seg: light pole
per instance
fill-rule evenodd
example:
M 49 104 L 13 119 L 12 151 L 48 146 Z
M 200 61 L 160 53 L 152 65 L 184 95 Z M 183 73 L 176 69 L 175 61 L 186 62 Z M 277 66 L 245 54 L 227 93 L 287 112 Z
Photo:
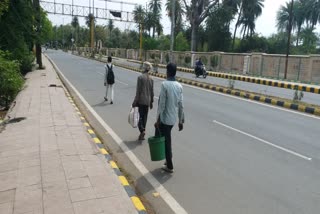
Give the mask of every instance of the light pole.
M 291 35 L 292 28 L 293 12 L 293 7 L 294 1 L 292 0 L 291 3 L 289 18 L 288 29 L 288 33 L 287 50 L 286 55 L 285 70 L 284 79 L 287 79 L 288 65 L 288 61 L 290 49 L 290 45 Z
M 140 23 L 140 49 L 139 58 L 141 62 L 142 60 L 142 48 L 143 40 L 142 42 L 143 36 L 142 37 L 143 32 L 143 28 L 142 30 L 143 25 L 144 24 Z
M 62 35 L 63 39 L 62 37 L 63 50 L 65 46 L 64 32 L 64 18 L 62 18 L 63 20 L 62 31 Z
M 170 52 L 170 61 L 172 62 L 174 61 L 173 52 L 174 46 L 174 42 L 175 32 L 174 34 L 175 26 L 175 0 L 171 0 L 172 4 L 171 21 L 171 35 Z
M 41 44 L 39 40 L 39 39 L 41 32 L 41 22 L 40 5 L 39 0 L 33 0 L 33 5 L 35 9 L 36 13 L 35 15 L 36 27 L 36 32 L 38 36 L 35 43 L 36 43 L 36 57 L 37 65 L 38 63 L 40 70 L 42 67 L 42 61 L 41 48 Z

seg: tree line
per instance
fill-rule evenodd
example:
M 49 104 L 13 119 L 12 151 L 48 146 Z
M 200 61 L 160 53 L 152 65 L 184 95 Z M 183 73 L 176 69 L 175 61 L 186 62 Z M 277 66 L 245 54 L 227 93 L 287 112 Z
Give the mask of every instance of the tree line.
M 49 21 L 45 12 L 41 10 L 41 24 L 40 28 L 36 28 L 35 17 L 35 12 L 32 0 L 2 0 L 0 3 L 0 108 L 7 108 L 23 85 L 23 75 L 32 70 L 35 58 L 32 51 L 35 43 L 37 41 L 43 44 L 49 39 L 51 38 L 52 26 L 51 22 Z
M 253 52 L 263 52 L 273 54 L 284 54 L 286 51 L 287 35 L 290 13 L 290 0 L 284 6 L 283 4 L 277 13 L 277 20 L 276 33 L 270 36 L 266 37 L 256 33 L 256 21 L 263 12 L 264 4 L 265 0 L 199 0 L 195 1 L 175 0 L 175 18 L 174 23 L 175 27 L 174 32 L 175 36 L 174 51 L 198 51 Z M 148 50 L 152 49 L 165 50 L 170 50 L 170 35 L 164 35 L 161 20 L 161 11 L 164 9 L 171 20 L 172 14 L 172 9 L 173 0 L 166 0 L 164 8 L 162 8 L 162 0 L 150 0 L 146 6 L 139 5 L 133 11 L 136 30 L 125 30 L 121 31 L 112 20 L 108 20 L 104 25 L 96 25 L 95 30 L 95 40 L 102 40 L 104 47 L 115 48 L 139 48 L 139 32 L 143 31 L 143 49 Z M 291 46 L 291 54 L 308 54 L 319 53 L 317 46 L 319 38 L 316 32 L 316 28 L 320 19 L 320 3 L 316 0 L 294 0 L 293 11 L 293 36 Z M 72 45 L 71 38 L 75 38 L 75 45 L 80 46 L 89 46 L 90 34 L 89 35 L 90 19 L 93 18 L 91 13 L 86 19 L 86 26 L 79 26 L 79 20 L 75 16 L 70 24 L 62 26 L 55 26 L 53 30 L 55 34 L 55 40 L 59 41 L 59 44 Z

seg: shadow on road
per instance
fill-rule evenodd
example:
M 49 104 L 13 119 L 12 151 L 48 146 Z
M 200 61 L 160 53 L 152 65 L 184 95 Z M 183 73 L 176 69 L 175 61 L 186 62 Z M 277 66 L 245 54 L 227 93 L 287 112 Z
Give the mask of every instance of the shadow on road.
M 136 181 L 136 186 L 140 187 L 139 188 L 139 192 L 142 194 L 144 194 L 150 192 L 154 192 L 157 187 L 157 185 L 155 188 L 150 185 L 149 182 L 146 181 L 146 175 L 139 177 Z M 172 178 L 173 174 L 168 173 L 164 171 L 160 168 L 158 168 L 151 171 L 150 170 L 150 174 L 152 174 L 160 184 L 164 184 L 165 183 L 170 179 Z
M 128 140 L 123 141 L 124 145 L 125 143 L 126 145 L 130 150 L 134 150 L 135 148 L 143 145 L 144 141 L 143 141 L 136 139 L 137 140 L 126 141 Z M 138 139 L 138 134 L 137 137 Z
M 104 100 L 99 103 L 92 105 L 92 107 L 104 107 L 110 105 L 110 102 L 104 101 Z

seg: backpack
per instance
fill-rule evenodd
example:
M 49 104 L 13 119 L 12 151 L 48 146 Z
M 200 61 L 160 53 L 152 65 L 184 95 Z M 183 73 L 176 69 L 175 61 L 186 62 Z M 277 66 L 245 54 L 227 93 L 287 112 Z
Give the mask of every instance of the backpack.
M 110 68 L 107 64 L 107 84 L 114 84 L 115 80 L 113 69 L 113 65 L 112 64 Z

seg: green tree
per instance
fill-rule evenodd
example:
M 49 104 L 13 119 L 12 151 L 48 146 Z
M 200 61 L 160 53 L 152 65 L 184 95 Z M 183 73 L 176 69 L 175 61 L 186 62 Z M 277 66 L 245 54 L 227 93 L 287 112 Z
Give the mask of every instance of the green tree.
M 206 21 L 206 32 L 208 44 L 208 47 L 209 51 L 228 51 L 230 47 L 231 39 L 230 26 L 230 22 L 232 21 L 234 14 L 235 13 L 231 10 L 229 5 L 224 5 L 224 6 L 217 9 L 210 13 L 209 17 Z
M 197 49 L 197 39 L 199 27 L 203 21 L 207 18 L 211 9 L 218 5 L 219 5 L 219 0 L 196 0 L 190 2 L 192 3 L 188 3 L 186 2 L 188 1 L 184 0 L 184 6 L 186 9 L 186 14 L 191 26 L 191 51 L 196 51 Z
M 21 89 L 24 81 L 22 76 L 19 71 L 19 63 L 14 60 L 9 59 L 13 57 L 7 52 L 4 52 L 0 50 L 0 105 L 1 107 L 5 107 L 7 109 L 9 108 L 10 104 Z
M 75 34 L 75 40 L 77 44 L 79 41 L 78 42 L 79 38 L 79 26 L 80 28 L 78 17 L 76 16 L 74 16 L 71 22 L 71 24 L 74 30 Z
M 314 29 L 311 27 L 307 28 L 302 29 L 301 34 L 301 39 L 303 42 L 300 53 L 307 54 L 314 54 L 316 51 L 316 47 L 318 40 L 319 42 L 319 37 L 315 34 Z
M 314 29 L 318 22 L 319 22 L 320 18 L 320 1 L 318 0 L 304 0 L 306 1 L 301 1 L 304 5 L 305 3 L 306 15 L 306 20 L 310 26 L 307 26 Z
M 40 40 L 41 44 L 44 44 L 50 42 L 53 38 L 53 27 L 51 22 L 48 18 L 46 13 L 43 10 L 41 13 L 41 23 Z
M 233 0 L 235 1 L 231 1 L 233 2 L 229 4 L 232 5 L 233 9 L 232 11 L 236 14 L 238 14 L 237 21 L 236 19 L 235 27 L 233 35 L 232 50 L 234 50 L 235 45 L 236 35 L 238 28 L 238 26 L 239 28 L 241 24 L 241 20 L 243 13 L 243 0 Z
M 297 31 L 296 47 L 297 45 L 298 47 L 301 30 L 304 23 L 307 19 L 307 11 L 306 4 L 298 0 L 295 0 L 293 5 L 292 24 L 292 29 Z M 291 3 L 287 1 L 286 5 L 280 7 L 279 11 L 277 13 L 277 26 L 279 31 L 286 32 L 288 31 L 290 15 L 291 5 Z
M 100 25 L 97 25 L 95 29 L 95 37 L 96 41 L 101 40 L 102 42 L 103 45 L 106 41 L 107 37 L 107 32 L 105 27 Z
M 9 50 L 12 54 L 12 58 L 18 60 L 20 64 L 20 69 L 23 74 L 31 70 L 34 57 L 31 52 L 34 42 L 36 38 L 33 30 L 34 28 L 34 20 L 33 11 L 34 13 L 32 2 L 31 0 L 20 1 L 16 0 L 11 0 L 7 11 L 4 16 L 1 17 L 0 24 L 0 28 L 2 33 L 0 37 L 0 48 L 3 50 Z
M 160 22 L 159 20 L 156 24 L 156 26 L 155 27 L 157 28 L 155 28 L 157 33 L 158 37 L 163 33 L 163 27 L 161 23 Z
M 72 41 L 71 41 L 73 33 L 73 27 L 69 24 L 67 25 L 60 25 L 59 27 L 55 27 L 54 30 L 55 38 L 58 43 L 59 44 L 64 47 L 67 46 L 67 47 L 71 47 L 72 45 Z
M 108 21 L 108 25 L 109 33 L 111 33 L 114 28 L 114 24 L 112 19 L 109 19 Z
M 146 36 L 145 38 L 144 36 L 143 46 L 144 50 L 153 50 L 157 49 L 157 48 L 159 45 L 159 43 L 157 39 L 150 37 Z
M 286 46 L 287 40 L 287 33 L 285 32 L 279 32 L 279 33 L 271 35 L 267 40 L 268 44 L 268 53 L 273 54 L 284 54 L 286 53 L 287 45 Z
M 115 28 L 111 33 L 109 39 L 107 41 L 107 47 L 114 48 L 120 48 L 121 42 L 119 38 L 121 38 L 121 31 L 117 28 Z
M 240 25 L 244 26 L 242 27 L 243 37 L 246 35 L 247 36 L 253 36 L 253 35 L 255 32 L 255 22 L 258 17 L 262 14 L 262 10 L 264 6 L 264 0 L 243 0 L 242 12 L 242 16 L 240 20 Z
M 95 24 L 96 21 L 95 18 L 91 12 L 89 15 L 85 17 L 85 22 L 87 27 L 90 28 L 91 26 L 91 20 L 93 20 Z
M 168 35 L 162 35 L 158 38 L 159 44 L 157 49 L 162 50 L 169 50 L 170 48 L 170 36 Z
M 174 24 L 175 26 L 174 31 L 174 35 L 178 35 L 183 29 L 183 16 L 185 13 L 185 11 L 182 4 L 182 0 L 175 0 L 175 17 Z M 173 0 L 167 0 L 166 5 L 165 4 L 167 13 L 170 18 L 170 21 L 172 21 L 172 8 Z M 174 48 L 176 45 L 176 41 L 174 41 Z
M 9 0 L 2 0 L 0 3 L 0 21 L 1 19 L 2 14 L 8 10 L 9 6 Z
M 176 51 L 185 51 L 190 50 L 190 48 L 189 44 L 187 40 L 182 32 L 180 32 L 176 37 Z
M 161 25 L 160 21 L 161 19 L 161 0 L 151 0 L 149 3 L 149 8 L 151 15 L 151 25 L 153 29 L 153 36 L 152 36 L 154 39 L 156 31 L 160 32 L 156 29 L 159 28 Z M 159 37 L 159 34 L 158 35 Z
M 262 11 L 264 0 L 229 0 L 228 4 L 232 13 L 238 14 L 237 18 L 233 35 L 232 49 L 234 50 L 236 35 L 238 28 L 242 26 L 242 27 L 241 31 L 243 35 L 243 39 L 246 36 L 251 36 L 254 34 L 255 30 L 255 22 L 258 17 L 262 14 Z
M 137 5 L 139 6 L 136 6 L 133 12 L 134 16 L 134 20 L 137 25 L 137 27 L 140 33 L 141 30 L 143 30 L 144 26 L 143 26 L 145 21 L 145 17 L 146 15 L 145 11 L 141 5 Z
M 255 34 L 250 37 L 246 37 L 243 39 L 242 40 L 238 49 L 235 51 L 243 53 L 248 52 L 268 52 L 268 42 L 266 38 L 265 37 L 261 37 Z
M 147 35 L 151 36 L 151 30 L 154 24 L 154 17 L 152 13 L 153 12 L 147 12 L 145 16 L 144 25 L 144 30 L 149 34 Z

